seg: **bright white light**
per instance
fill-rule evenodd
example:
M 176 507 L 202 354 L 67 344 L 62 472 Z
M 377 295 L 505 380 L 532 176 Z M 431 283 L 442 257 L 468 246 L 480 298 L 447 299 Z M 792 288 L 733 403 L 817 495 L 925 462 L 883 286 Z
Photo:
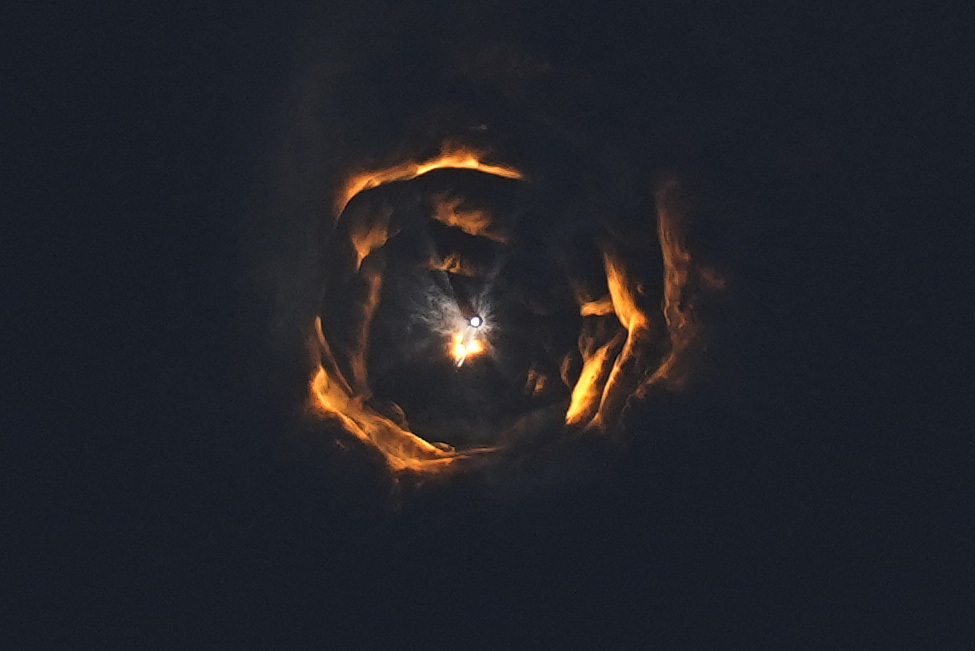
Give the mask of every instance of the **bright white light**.
M 469 322 L 472 327 L 477 328 L 481 326 L 483 322 L 483 320 L 479 315 L 475 315 L 470 318 Z

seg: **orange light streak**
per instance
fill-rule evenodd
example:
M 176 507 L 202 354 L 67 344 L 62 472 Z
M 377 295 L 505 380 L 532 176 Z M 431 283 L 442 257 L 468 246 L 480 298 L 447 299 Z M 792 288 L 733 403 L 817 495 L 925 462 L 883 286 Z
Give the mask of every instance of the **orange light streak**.
M 348 178 L 338 194 L 334 208 L 336 220 L 354 196 L 362 192 L 388 183 L 413 179 L 438 169 L 469 169 L 500 177 L 512 179 L 524 179 L 523 173 L 511 166 L 486 163 L 481 152 L 462 146 L 445 145 L 440 154 L 433 158 L 422 162 L 408 161 L 395 165 L 375 170 L 368 170 L 353 174 Z

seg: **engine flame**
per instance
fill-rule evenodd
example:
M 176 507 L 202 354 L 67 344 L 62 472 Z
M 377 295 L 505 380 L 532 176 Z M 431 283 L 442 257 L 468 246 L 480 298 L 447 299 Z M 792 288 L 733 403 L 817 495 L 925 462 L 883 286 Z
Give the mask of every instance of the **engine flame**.
M 468 147 L 446 144 L 438 156 L 422 162 L 408 161 L 393 166 L 358 172 L 349 177 L 339 192 L 334 208 L 336 220 L 341 215 L 348 203 L 359 193 L 388 183 L 413 179 L 438 169 L 469 169 L 496 176 L 512 179 L 524 179 L 524 175 L 516 168 L 504 165 L 487 163 L 484 159 L 484 153 Z

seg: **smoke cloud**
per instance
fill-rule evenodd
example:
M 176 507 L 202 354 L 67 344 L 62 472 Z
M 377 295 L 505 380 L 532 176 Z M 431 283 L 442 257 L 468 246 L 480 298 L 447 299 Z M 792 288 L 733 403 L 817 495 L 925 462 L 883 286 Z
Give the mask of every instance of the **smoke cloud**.
M 607 123 L 594 72 L 549 59 L 527 47 L 510 24 L 496 30 L 468 29 L 460 17 L 431 21 L 431 38 L 416 44 L 389 14 L 364 24 L 361 13 L 324 18 L 349 23 L 340 31 L 310 28 L 297 63 L 292 97 L 279 125 L 268 201 L 254 220 L 251 275 L 258 301 L 266 304 L 268 379 L 283 385 L 282 408 L 300 414 L 302 434 L 327 447 L 360 450 L 401 481 L 518 468 L 529 459 L 565 458 L 552 450 L 588 439 L 625 444 L 633 434 L 624 424 L 629 411 L 649 409 L 654 393 L 686 390 L 695 377 L 709 338 L 708 305 L 725 291 L 727 270 L 695 250 L 695 238 L 710 216 L 691 181 L 653 149 L 654 133 Z M 483 328 L 466 332 L 472 315 L 483 318 Z M 409 44 L 408 61 L 398 53 Z

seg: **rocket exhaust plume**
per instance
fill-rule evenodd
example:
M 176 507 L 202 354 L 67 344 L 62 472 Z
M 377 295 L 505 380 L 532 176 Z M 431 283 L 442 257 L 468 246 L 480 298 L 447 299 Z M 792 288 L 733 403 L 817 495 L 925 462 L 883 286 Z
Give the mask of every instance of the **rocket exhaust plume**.
M 432 160 L 404 161 L 386 168 L 352 173 L 340 186 L 330 259 L 340 261 L 325 280 L 322 308 L 314 324 L 316 359 L 308 403 L 317 418 L 339 428 L 382 453 L 392 473 L 432 473 L 472 466 L 524 444 L 556 424 L 566 437 L 614 433 L 625 410 L 656 387 L 679 389 L 694 370 L 693 353 L 703 342 L 703 326 L 694 316 L 701 300 L 720 285 L 715 271 L 697 264 L 689 248 L 687 225 L 694 207 L 680 181 L 671 177 L 659 183 L 638 230 L 645 239 L 627 242 L 598 229 L 580 248 L 551 233 L 551 251 L 540 257 L 526 230 L 539 228 L 525 207 L 495 206 L 468 197 L 487 186 L 502 194 L 513 192 L 531 206 L 535 191 L 529 175 L 513 164 L 482 164 L 482 154 L 453 144 Z M 558 271 L 538 269 L 538 257 L 557 259 Z M 597 274 L 576 258 L 598 259 Z M 467 172 L 436 177 L 437 170 L 459 169 Z
M 410 109 L 409 119 L 384 122 L 388 138 L 371 140 L 352 128 L 370 121 L 327 122 L 322 106 L 334 100 L 328 82 L 312 74 L 281 173 L 302 226 L 293 235 L 303 253 L 278 266 L 294 270 L 291 276 L 280 270 L 278 326 L 281 338 L 302 337 L 308 350 L 305 407 L 316 437 L 351 443 L 381 459 L 394 477 L 449 477 L 466 470 L 493 467 L 578 439 L 626 441 L 626 413 L 643 407 L 656 391 L 679 391 L 694 377 L 708 336 L 707 305 L 724 286 L 723 275 L 696 252 L 694 227 L 708 216 L 682 177 L 642 164 L 586 133 L 587 124 L 560 117 L 529 89 L 559 86 L 556 68 L 510 51 L 499 58 L 458 55 L 462 62 L 446 78 L 457 85 L 456 102 L 440 102 L 436 93 Z M 330 149 L 313 155 L 297 144 L 327 139 Z M 464 95 L 462 89 L 480 84 L 494 90 Z M 392 117 L 397 107 L 380 107 Z

